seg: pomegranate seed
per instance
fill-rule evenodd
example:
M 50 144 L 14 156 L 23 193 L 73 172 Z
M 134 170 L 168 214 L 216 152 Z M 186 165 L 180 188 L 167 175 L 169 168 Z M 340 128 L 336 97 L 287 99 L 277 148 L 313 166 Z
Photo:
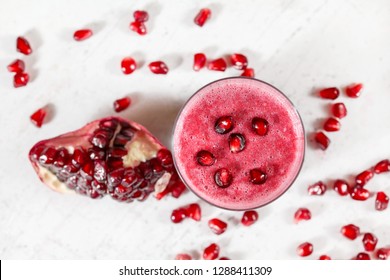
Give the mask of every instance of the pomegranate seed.
M 250 226 L 255 223 L 258 219 L 258 214 L 257 212 L 253 210 L 248 210 L 250 211 L 245 211 L 241 219 L 241 223 L 245 226 Z
M 341 233 L 346 237 L 351 240 L 355 240 L 360 234 L 360 228 L 352 224 L 348 224 L 348 225 L 342 227 L 341 229 Z
M 373 178 L 374 174 L 371 170 L 365 170 L 356 176 L 355 180 L 357 185 L 361 187 L 365 186 L 367 182 Z
M 40 128 L 42 125 L 46 115 L 46 110 L 43 108 L 41 108 L 36 111 L 30 116 L 30 120 L 31 120 L 33 124 Z
M 178 223 L 182 221 L 186 216 L 186 212 L 185 209 L 181 208 L 177 209 L 176 209 L 172 211 L 171 217 L 171 221 L 174 223 Z
M 196 24 L 201 27 L 205 24 L 206 21 L 210 18 L 211 14 L 211 10 L 207 8 L 202 8 L 196 16 L 194 20 L 195 24 Z
M 231 116 L 224 116 L 219 118 L 218 118 L 216 122 L 214 127 L 216 132 L 220 134 L 224 134 L 228 133 L 234 128 L 233 119 Z
M 185 208 L 185 210 L 186 216 L 196 221 L 200 221 L 201 219 L 201 209 L 199 205 L 199 204 L 194 203 L 189 205 Z
M 267 178 L 267 177 L 266 173 L 259 169 L 254 169 L 250 170 L 250 182 L 254 184 L 264 184 L 266 182 Z
M 341 130 L 340 129 L 341 125 L 339 121 L 337 119 L 333 118 L 328 118 L 325 122 L 323 127 L 325 131 L 332 132 Z
M 179 198 L 181 195 L 186 189 L 186 187 L 183 182 L 179 181 L 175 183 L 176 184 L 172 186 L 172 189 L 171 193 L 174 198 Z
M 269 127 L 268 121 L 262 118 L 260 118 L 256 117 L 252 119 L 252 128 L 257 135 L 264 136 L 268 133 L 268 125 Z
M 126 109 L 130 106 L 131 102 L 131 99 L 128 97 L 123 97 L 125 98 L 117 99 L 114 103 L 114 109 L 116 112 L 120 112 Z
M 375 165 L 374 170 L 375 173 L 378 174 L 385 172 L 389 172 L 390 170 L 390 161 L 388 160 L 383 160 L 379 162 Z
M 231 260 L 229 258 L 225 257 L 220 257 L 219 260 Z
M 139 35 L 143 35 L 147 34 L 147 30 L 145 24 L 143 22 L 135 21 L 130 23 L 130 29 L 135 32 L 139 34 Z
M 228 187 L 232 183 L 233 177 L 231 173 L 226 168 L 222 168 L 216 171 L 214 176 L 215 182 L 218 186 L 224 188 Z
M 362 241 L 364 246 L 365 250 L 371 252 L 369 251 L 374 251 L 378 241 L 377 237 L 371 233 L 365 233 Z
M 24 71 L 25 69 L 25 65 L 24 61 L 20 60 L 21 59 L 17 59 L 12 62 L 12 63 L 7 66 L 8 71 L 11 72 L 20 73 Z
M 327 88 L 323 89 L 320 91 L 319 92 L 320 97 L 326 99 L 330 99 L 334 100 L 334 99 L 338 98 L 339 94 L 339 89 L 334 87 L 330 87 L 332 88 Z
M 330 139 L 322 132 L 317 132 L 314 139 L 322 150 L 326 150 L 328 147 L 330 143 Z
M 224 59 L 222 58 L 220 58 L 209 62 L 208 64 L 208 68 L 209 70 L 218 71 L 222 71 L 222 72 L 226 70 L 227 66 L 227 65 Z
M 211 152 L 204 150 L 200 151 L 196 154 L 197 161 L 201 166 L 210 166 L 214 164 L 216 160 L 214 156 Z
M 246 68 L 241 74 L 241 76 L 245 77 L 249 77 L 251 78 L 255 77 L 255 73 L 253 68 Z
M 13 84 L 15 88 L 26 86 L 29 80 L 29 75 L 27 73 L 21 72 L 23 73 L 17 73 L 14 75 L 14 79 Z
M 359 83 L 358 84 L 354 84 L 347 87 L 346 88 L 346 93 L 348 97 L 355 98 L 359 97 L 363 88 L 363 84 Z
M 205 248 L 203 254 L 203 259 L 208 260 L 213 260 L 218 258 L 220 249 L 218 245 L 214 243 L 211 244 Z
M 234 54 L 230 56 L 230 60 L 233 67 L 239 70 L 241 70 L 246 69 L 246 68 L 248 64 L 247 57 L 241 54 Z
M 369 260 L 371 259 L 369 255 L 366 253 L 360 253 L 356 256 L 356 260 Z
M 167 74 L 169 70 L 167 66 L 164 62 L 160 61 L 156 61 L 149 64 L 149 69 L 155 74 Z
M 389 197 L 383 192 L 377 192 L 375 204 L 375 209 L 379 211 L 383 211 L 383 210 L 387 209 L 389 202 Z
M 310 220 L 311 218 L 311 213 L 309 209 L 305 208 L 300 208 L 295 212 L 294 216 L 294 220 L 296 224 L 297 223 L 303 220 Z
M 140 22 L 144 22 L 148 21 L 149 17 L 148 12 L 141 10 L 136 10 L 133 14 L 133 16 L 135 20 L 135 21 Z
M 194 59 L 193 66 L 194 71 L 198 71 L 204 67 L 206 63 L 206 59 L 207 61 L 205 54 L 201 53 L 197 53 L 194 55 Z
M 192 260 L 192 257 L 190 255 L 186 254 L 177 254 L 175 258 L 175 260 Z
M 121 66 L 122 72 L 126 75 L 128 75 L 132 73 L 136 70 L 137 66 L 136 61 L 131 57 L 125 57 L 121 62 Z
M 347 115 L 347 111 L 346 107 L 344 103 L 336 103 L 332 105 L 331 109 L 333 116 L 340 119 L 345 117 Z
M 28 41 L 23 37 L 19 37 L 18 36 L 16 45 L 17 51 L 23 54 L 28 55 L 32 53 L 32 49 Z
M 327 188 L 327 186 L 321 181 L 319 181 L 312 185 L 311 184 L 308 188 L 308 191 L 309 195 L 322 195 L 326 192 Z
M 379 248 L 376 252 L 376 258 L 380 260 L 387 260 L 390 256 L 390 248 Z
M 83 29 L 75 31 L 73 36 L 74 40 L 78 41 L 82 41 L 87 39 L 91 37 L 93 34 L 92 30 L 88 29 Z
M 350 195 L 354 200 L 363 201 L 367 200 L 370 196 L 370 192 L 366 189 L 362 188 L 354 188 Z
M 229 141 L 228 139 L 230 151 L 233 153 L 237 153 L 242 151 L 245 147 L 245 138 L 242 134 L 236 133 L 234 133 L 229 136 Z
M 348 183 L 344 180 L 337 180 L 334 182 L 333 189 L 336 191 L 342 196 L 349 194 L 350 187 Z
M 219 235 L 225 232 L 227 228 L 228 224 L 219 219 L 215 218 L 210 220 L 209 219 L 208 225 L 211 230 L 216 234 Z
M 329 256 L 325 255 L 321 255 L 319 258 L 319 260 L 331 260 L 331 258 Z
M 173 160 L 172 155 L 170 151 L 166 149 L 162 149 L 158 151 L 156 156 L 161 162 L 163 166 L 168 166 L 172 164 L 173 164 Z
M 297 247 L 297 254 L 302 257 L 305 257 L 311 255 L 313 251 L 313 245 L 311 243 L 307 242 L 306 242 L 304 243 L 303 243 Z

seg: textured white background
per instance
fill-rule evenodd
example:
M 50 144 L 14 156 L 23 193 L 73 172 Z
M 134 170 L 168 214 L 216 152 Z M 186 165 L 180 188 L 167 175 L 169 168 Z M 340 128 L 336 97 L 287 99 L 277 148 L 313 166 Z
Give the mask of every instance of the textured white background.
M 340 235 L 339 230 L 343 224 L 356 223 L 364 231 L 373 231 L 379 237 L 379 246 L 390 245 L 390 209 L 381 213 L 374 210 L 374 198 L 361 202 L 338 196 L 331 190 L 323 197 L 308 197 L 306 187 L 315 181 L 349 177 L 390 156 L 390 1 L 178 1 L 78 1 L 74 0 L 56 1 L 1 0 L 0 15 L 0 247 L 0 258 L 47 259 L 171 259 L 178 253 L 188 252 L 198 256 L 200 251 L 212 241 L 221 245 L 222 254 L 234 259 L 296 259 L 295 247 L 302 242 L 309 241 L 314 244 L 313 260 L 325 253 L 337 259 L 349 259 L 363 249 L 360 239 L 351 242 Z M 202 86 L 214 80 L 239 74 L 232 68 L 223 73 L 204 70 L 198 73 L 192 72 L 192 54 L 201 51 L 214 58 L 237 52 L 245 53 L 256 72 L 256 77 L 273 84 L 289 96 L 301 114 L 307 132 L 312 132 L 328 114 L 329 103 L 312 95 L 316 88 L 328 86 L 342 87 L 352 82 L 363 82 L 366 90 L 358 100 L 339 98 L 347 104 L 349 115 L 342 122 L 342 131 L 331 135 L 332 144 L 326 152 L 313 149 L 309 142 L 304 166 L 298 179 L 290 190 L 277 201 L 259 210 L 260 219 L 253 227 L 245 228 L 238 223 L 242 213 L 221 210 L 202 203 L 203 217 L 201 222 L 187 220 L 180 224 L 172 224 L 169 220 L 172 209 L 198 200 L 193 194 L 187 193 L 179 200 L 168 198 L 158 202 L 152 197 L 143 203 L 121 204 L 108 198 L 96 201 L 80 196 L 60 195 L 43 186 L 36 176 L 27 159 L 29 148 L 36 142 L 80 127 L 89 121 L 114 114 L 112 107 L 113 100 L 129 94 L 134 100 L 132 107 L 119 115 L 141 122 L 170 147 L 173 123 L 179 109 L 189 96 Z M 24 58 L 32 80 L 26 88 L 12 88 L 12 75 L 6 71 L 6 65 L 16 58 Z M 135 9 L 145 9 L 150 12 L 149 34 L 141 37 L 127 29 Z M 30 123 L 28 116 L 38 108 L 50 104 L 53 112 L 50 121 L 39 130 Z M 141 68 L 128 77 L 120 72 L 121 57 L 132 55 L 140 62 Z M 216 216 L 229 222 L 227 233 L 217 237 L 207 228 L 207 220 Z M 166 61 L 171 70 L 167 76 L 157 76 L 150 73 L 145 65 L 150 61 L 159 59 Z M 210 7 L 213 12 L 212 18 L 202 29 L 193 24 L 193 17 L 201 7 Z M 15 40 L 18 35 L 27 36 L 34 50 L 28 58 L 15 51 Z M 388 173 L 373 179 L 368 188 L 374 191 L 383 190 L 390 194 L 390 178 Z M 299 206 L 312 209 L 312 221 L 293 224 L 293 213 Z M 73 31 L 85 27 L 93 27 L 95 35 L 87 41 L 75 42 L 72 38 Z

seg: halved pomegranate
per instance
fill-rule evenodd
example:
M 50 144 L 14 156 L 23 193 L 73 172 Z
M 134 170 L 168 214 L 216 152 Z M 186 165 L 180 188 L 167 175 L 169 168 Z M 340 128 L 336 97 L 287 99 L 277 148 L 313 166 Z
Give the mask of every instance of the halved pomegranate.
M 54 190 L 62 193 L 74 192 L 94 198 L 99 198 L 109 194 L 114 200 L 129 202 L 136 200 L 144 200 L 150 193 L 155 192 L 156 196 L 165 191 L 168 186 L 178 185 L 179 178 L 174 168 L 171 154 L 149 131 L 139 124 L 131 121 L 116 117 L 108 117 L 90 123 L 78 130 L 67 133 L 54 138 L 38 142 L 30 151 L 29 156 L 31 162 L 41 181 Z M 172 186 L 169 191 L 173 191 Z

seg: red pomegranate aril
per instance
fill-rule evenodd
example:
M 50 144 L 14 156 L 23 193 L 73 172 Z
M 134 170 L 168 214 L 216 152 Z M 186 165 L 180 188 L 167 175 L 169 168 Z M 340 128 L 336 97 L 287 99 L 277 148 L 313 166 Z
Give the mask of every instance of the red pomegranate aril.
M 358 253 L 357 257 L 356 255 L 356 260 L 369 260 L 371 259 L 369 255 L 366 253 L 360 252 L 362 253 Z
M 172 164 L 173 164 L 173 160 L 172 155 L 170 151 L 166 149 L 160 149 L 158 152 L 156 157 L 160 160 L 163 166 L 168 166 Z
M 28 55 L 32 53 L 32 49 L 29 43 L 26 38 L 22 37 L 18 37 L 17 40 L 16 45 L 17 51 L 23 54 Z
M 121 62 L 121 66 L 122 72 L 126 75 L 128 75 L 132 73 L 136 70 L 137 66 L 137 64 L 135 60 L 131 57 L 124 57 Z
M 326 150 L 328 147 L 330 143 L 330 139 L 322 132 L 321 131 L 316 133 L 314 139 L 315 141 L 319 146 L 322 150 Z
M 149 69 L 150 69 L 152 73 L 157 74 L 167 74 L 169 70 L 167 66 L 164 62 L 160 61 L 154 61 L 156 62 L 151 62 L 149 65 Z
M 257 185 L 265 183 L 267 179 L 267 175 L 266 173 L 259 169 L 253 169 L 249 171 L 250 178 L 250 182 Z
M 243 72 L 242 72 L 240 76 L 244 77 L 248 77 L 252 78 L 255 77 L 255 73 L 253 68 L 245 68 Z
M 363 201 L 367 200 L 370 196 L 370 192 L 366 189 L 358 187 L 355 187 L 351 193 L 350 194 L 350 195 L 354 200 Z
M 92 179 L 92 178 L 94 174 L 94 162 L 92 161 L 88 161 L 87 163 L 82 166 L 80 172 L 81 176 L 87 179 Z
M 91 37 L 93 34 L 92 30 L 88 29 L 83 29 L 75 31 L 73 36 L 74 40 L 78 41 L 82 41 L 87 39 Z
M 264 136 L 268 133 L 269 125 L 268 121 L 262 118 L 260 118 L 256 117 L 252 119 L 252 128 L 253 130 L 257 135 Z
M 239 70 L 241 70 L 246 69 L 246 68 L 248 64 L 247 58 L 245 55 L 236 53 L 230 56 L 230 61 L 233 67 Z
M 214 243 L 213 243 L 204 249 L 203 255 L 203 259 L 208 260 L 214 260 L 218 258 L 220 249 L 218 245 Z
M 321 255 L 319 258 L 319 260 L 331 260 L 331 257 L 330 257 L 326 255 Z
M 193 69 L 194 71 L 198 71 L 203 68 L 206 64 L 206 59 L 207 61 L 206 55 L 202 53 L 196 53 L 194 56 Z
M 295 224 L 296 223 L 298 223 L 303 220 L 310 220 L 311 218 L 311 213 L 309 209 L 305 208 L 300 208 L 295 212 L 294 217 Z
M 208 68 L 209 70 L 218 71 L 222 71 L 222 72 L 226 70 L 227 66 L 226 62 L 223 58 L 219 58 L 209 62 L 208 64 Z
M 358 83 L 346 87 L 346 95 L 349 97 L 354 98 L 358 98 L 360 95 L 363 88 L 363 84 L 359 83 Z
M 188 254 L 177 254 L 175 258 L 175 260 L 192 260 L 192 257 Z
M 76 166 L 80 166 L 84 165 L 84 163 L 88 160 L 88 156 L 86 152 L 83 148 L 79 147 L 76 147 L 72 156 L 72 164 Z
M 197 153 L 196 158 L 199 165 L 204 166 L 211 166 L 215 163 L 216 159 L 214 155 L 210 152 L 205 150 L 202 150 Z
M 380 248 L 376 251 L 375 255 L 377 259 L 381 260 L 385 260 L 389 259 L 390 255 L 390 248 Z
M 25 68 L 25 64 L 24 61 L 20 60 L 21 59 L 17 59 L 15 60 L 7 66 L 8 71 L 10 72 L 19 73 L 24 72 Z
M 349 185 L 345 180 L 339 180 L 341 179 L 334 181 L 333 189 L 337 192 L 342 196 L 348 195 L 350 190 L 350 186 Z
M 130 106 L 131 102 L 131 99 L 129 97 L 125 97 L 120 99 L 115 100 L 113 105 L 114 107 L 115 112 L 120 112 L 126 109 Z
M 230 151 L 233 153 L 237 153 L 242 151 L 244 150 L 246 141 L 244 136 L 242 134 L 238 133 L 234 133 L 229 136 L 229 141 L 228 139 Z
M 300 244 L 297 248 L 297 254 L 302 257 L 305 257 L 311 255 L 313 251 L 313 245 L 311 243 L 307 242 Z
M 14 79 L 13 84 L 15 88 L 17 88 L 21 87 L 26 86 L 29 80 L 29 75 L 27 73 L 21 72 L 19 73 L 17 73 L 14 75 Z
M 321 181 L 319 181 L 312 185 L 311 184 L 308 188 L 308 191 L 309 195 L 322 195 L 326 192 L 327 188 L 327 186 Z
M 221 168 L 215 172 L 214 178 L 215 182 L 219 187 L 224 188 L 229 187 L 231 184 L 233 180 L 233 177 L 229 170 L 225 168 Z
M 341 126 L 340 122 L 337 119 L 333 118 L 328 118 L 325 122 L 323 128 L 325 131 L 332 132 L 339 131 Z
M 181 194 L 185 192 L 186 188 L 186 187 L 183 182 L 179 181 L 177 181 L 172 187 L 172 192 L 171 190 L 172 197 L 177 198 L 178 198 L 182 195 Z
M 211 10 L 207 8 L 202 8 L 196 16 L 194 20 L 195 24 L 196 24 L 201 27 L 205 24 L 206 21 L 210 18 L 211 14 Z
M 350 224 L 343 226 L 341 229 L 341 233 L 347 238 L 351 240 L 355 240 L 360 234 L 360 228 L 355 225 L 351 224 Z
M 387 160 L 383 160 L 377 163 L 374 168 L 374 172 L 377 174 L 379 174 L 385 172 L 389 172 L 390 170 L 390 161 L 386 159 Z
M 369 252 L 374 251 L 378 241 L 377 237 L 374 234 L 370 233 L 365 233 L 362 240 L 365 250 Z
M 340 119 L 345 117 L 347 115 L 347 111 L 346 107 L 344 103 L 336 103 L 331 106 L 331 111 L 333 115 L 333 116 Z
M 148 12 L 146 11 L 140 10 L 136 10 L 135 12 L 134 10 L 133 16 L 135 20 L 135 21 L 140 22 L 144 22 L 148 21 L 149 17 Z
M 199 205 L 200 204 L 194 203 L 189 205 L 185 208 L 185 210 L 186 216 L 196 221 L 200 221 L 201 219 L 201 209 Z
M 258 219 L 258 213 L 254 210 L 244 211 L 243 215 L 241 219 L 241 223 L 245 226 L 250 226 L 254 224 Z
M 319 93 L 320 97 L 325 99 L 329 99 L 336 100 L 334 99 L 338 98 L 339 94 L 340 93 L 338 88 L 332 87 L 330 88 L 326 88 L 319 91 Z
M 365 170 L 356 176 L 355 181 L 357 185 L 361 187 L 365 186 L 367 182 L 373 178 L 374 174 L 371 170 Z
M 30 116 L 30 119 L 33 124 L 39 128 L 41 127 L 45 118 L 46 114 L 46 110 L 43 108 L 41 108 L 36 111 Z
M 135 21 L 130 23 L 130 29 L 135 32 L 139 34 L 139 35 L 143 35 L 147 34 L 147 30 L 145 24 L 143 22 Z
M 226 257 L 220 257 L 219 260 L 230 260 L 230 258 Z
M 383 210 L 387 209 L 389 202 L 389 197 L 383 192 L 377 192 L 375 203 L 375 209 L 379 211 L 383 211 Z
M 215 131 L 220 134 L 225 134 L 230 132 L 234 127 L 233 118 L 230 116 L 225 116 L 218 118 L 214 126 Z
M 55 148 L 51 147 L 47 147 L 44 151 L 43 150 L 41 154 L 39 157 L 39 162 L 44 165 L 48 165 L 53 163 L 55 158 L 56 152 L 57 152 Z
M 223 221 L 219 219 L 215 218 L 210 220 L 209 219 L 208 225 L 211 230 L 216 234 L 219 235 L 225 232 L 227 228 L 228 224 Z
M 171 221 L 174 223 L 178 223 L 182 221 L 182 220 L 186 218 L 186 211 L 182 208 L 178 208 L 180 209 L 176 209 L 172 211 L 171 217 Z

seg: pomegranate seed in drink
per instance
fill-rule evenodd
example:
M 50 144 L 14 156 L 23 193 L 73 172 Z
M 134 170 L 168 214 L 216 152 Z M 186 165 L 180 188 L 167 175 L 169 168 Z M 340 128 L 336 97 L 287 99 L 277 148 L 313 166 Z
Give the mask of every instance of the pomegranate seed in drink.
M 261 170 L 259 169 L 252 169 L 249 174 L 250 176 L 250 182 L 257 185 L 265 183 L 267 179 L 267 174 Z
M 211 166 L 215 163 L 216 159 L 212 153 L 208 151 L 204 150 L 200 151 L 196 154 L 197 161 L 201 166 Z
M 21 59 L 17 59 L 12 62 L 12 63 L 7 66 L 8 71 L 11 72 L 18 73 L 22 73 L 25 69 L 25 65 L 24 61 L 20 60 Z
M 351 240 L 355 240 L 360 234 L 360 228 L 355 225 L 351 224 L 350 224 L 343 226 L 341 229 L 341 233 L 347 238 Z
M 329 256 L 325 255 L 321 255 L 319 258 L 319 260 L 331 260 L 331 258 Z
M 23 54 L 28 55 L 32 53 L 32 49 L 28 41 L 23 37 L 18 37 L 17 40 L 16 45 L 17 51 Z
M 258 219 L 258 214 L 257 212 L 253 210 L 249 210 L 244 212 L 242 217 L 241 222 L 244 226 L 250 226 L 255 223 Z
M 242 134 L 238 133 L 234 133 L 229 136 L 229 141 L 228 139 L 230 151 L 233 153 L 238 153 L 244 150 L 245 146 L 245 142 L 246 142 L 245 138 Z
M 143 35 L 147 34 L 147 30 L 145 24 L 143 22 L 135 21 L 133 22 L 131 22 L 129 27 L 130 27 L 131 30 L 139 34 L 139 35 Z
M 194 203 L 189 205 L 185 208 L 185 210 L 186 216 L 196 221 L 200 221 L 201 219 L 201 209 L 199 205 L 200 204 Z
M 210 220 L 209 219 L 208 225 L 211 230 L 216 234 L 219 235 L 225 232 L 227 228 L 228 224 L 223 221 L 219 219 L 215 218 Z
M 360 253 L 356 256 L 356 260 L 369 260 L 371 259 L 369 255 L 366 253 L 360 252 L 362 253 Z
M 350 187 L 348 183 L 344 180 L 339 180 L 341 179 L 334 181 L 333 189 L 337 192 L 342 196 L 348 195 L 349 193 Z
M 333 116 L 340 119 L 345 117 L 347 115 L 347 111 L 346 107 L 344 103 L 336 103 L 331 106 L 331 111 L 333 115 Z
M 144 22 L 148 21 L 149 17 L 148 12 L 146 11 L 140 10 L 136 10 L 135 12 L 134 10 L 133 16 L 135 20 L 135 21 L 140 22 Z
M 130 106 L 131 102 L 131 99 L 128 97 L 123 97 L 125 98 L 117 99 L 114 103 L 114 109 L 116 112 L 120 112 L 126 109 Z
M 157 74 L 167 74 L 169 70 L 166 64 L 162 61 L 154 61 L 149 64 L 149 69 L 150 69 L 152 73 Z
M 305 257 L 311 255 L 313 251 L 313 245 L 311 243 L 307 242 L 300 244 L 297 248 L 297 254 L 302 257 Z
M 171 221 L 174 223 L 179 223 L 184 219 L 186 218 L 186 213 L 185 209 L 181 208 L 180 208 L 172 211 L 171 217 Z
M 377 259 L 381 260 L 385 260 L 389 259 L 390 255 L 390 248 L 379 248 L 376 252 L 375 254 Z
M 128 75 L 132 73 L 136 70 L 137 66 L 137 64 L 135 60 L 131 57 L 125 57 L 121 62 L 121 66 L 122 72 L 126 75 Z
M 315 138 L 314 139 L 315 141 L 319 146 L 322 150 L 326 150 L 328 147 L 330 143 L 330 139 L 322 132 L 320 131 L 315 134 Z
M 21 87 L 26 86 L 29 80 L 29 75 L 27 73 L 21 72 L 19 73 L 17 73 L 14 75 L 14 79 L 13 84 L 15 88 L 17 88 Z
M 310 220 L 311 218 L 311 213 L 309 209 L 305 208 L 300 208 L 295 212 L 294 217 L 295 224 L 296 223 L 298 223 L 303 220 Z
M 205 24 L 205 23 L 211 16 L 211 10 L 207 8 L 202 8 L 196 16 L 194 20 L 195 24 L 196 24 L 201 27 Z
M 205 54 L 201 53 L 196 53 L 194 56 L 193 69 L 194 71 L 198 71 L 204 67 L 206 63 L 206 59 L 207 61 Z
M 175 258 L 175 260 L 192 260 L 192 257 L 188 254 L 177 254 Z
M 347 87 L 346 88 L 346 93 L 348 97 L 355 98 L 359 97 L 363 88 L 363 84 L 359 83 L 355 84 L 353 84 Z
M 332 88 L 326 88 L 319 91 L 319 94 L 321 98 L 326 99 L 330 99 L 335 100 L 339 95 L 339 89 L 335 87 L 330 87 Z
M 357 185 L 361 187 L 365 186 L 367 182 L 373 178 L 374 174 L 371 170 L 366 170 L 362 172 L 355 177 L 355 181 Z
M 366 189 L 358 187 L 355 187 L 351 193 L 350 194 L 350 195 L 354 200 L 363 201 L 367 200 L 370 196 L 370 192 Z
M 322 195 L 326 192 L 327 188 L 327 186 L 321 181 L 319 181 L 312 185 L 311 184 L 308 188 L 308 191 L 309 195 Z
M 225 134 L 230 132 L 234 127 L 233 118 L 230 116 L 224 116 L 219 118 L 218 118 L 216 122 L 214 127 L 216 132 L 220 134 Z
M 383 192 L 377 192 L 375 203 L 375 209 L 379 211 L 383 211 L 383 210 L 387 209 L 389 202 L 389 197 Z
M 362 240 L 364 247 L 366 251 L 370 252 L 374 251 L 378 241 L 377 237 L 374 234 L 370 233 L 365 233 Z
M 220 249 L 218 245 L 214 243 L 213 243 L 204 249 L 203 255 L 203 259 L 208 260 L 214 260 L 218 258 Z
M 226 70 L 227 66 L 226 61 L 222 58 L 220 58 L 209 62 L 208 64 L 208 68 L 209 70 L 218 71 L 222 71 L 222 72 Z
M 231 185 L 233 178 L 232 174 L 230 173 L 228 169 L 224 168 L 221 168 L 215 172 L 214 178 L 215 182 L 219 187 L 224 188 L 225 188 Z
M 387 160 L 383 160 L 377 163 L 374 168 L 374 172 L 377 174 L 379 174 L 385 172 L 389 172 L 390 170 L 390 161 L 386 159 Z
M 83 29 L 75 31 L 73 36 L 74 40 L 78 41 L 82 41 L 87 39 L 91 37 L 93 34 L 92 30 L 88 29 Z
M 269 127 L 268 121 L 262 118 L 256 117 L 252 119 L 252 128 L 253 130 L 257 135 L 264 136 L 268 133 L 268 125 Z
M 246 68 L 248 64 L 247 58 L 245 55 L 241 54 L 238 54 L 236 53 L 230 56 L 230 61 L 233 67 L 239 70 L 241 70 L 246 69 Z
M 31 122 L 39 128 L 41 127 L 45 118 L 46 114 L 46 110 L 43 108 L 41 108 L 39 109 L 33 113 L 30 117 Z
M 255 77 L 255 73 L 253 68 L 245 68 L 243 72 L 242 72 L 240 76 L 244 77 L 248 77 L 252 78 Z
M 340 122 L 337 119 L 333 118 L 328 118 L 325 122 L 323 128 L 325 131 L 332 132 L 339 131 L 341 126 Z

